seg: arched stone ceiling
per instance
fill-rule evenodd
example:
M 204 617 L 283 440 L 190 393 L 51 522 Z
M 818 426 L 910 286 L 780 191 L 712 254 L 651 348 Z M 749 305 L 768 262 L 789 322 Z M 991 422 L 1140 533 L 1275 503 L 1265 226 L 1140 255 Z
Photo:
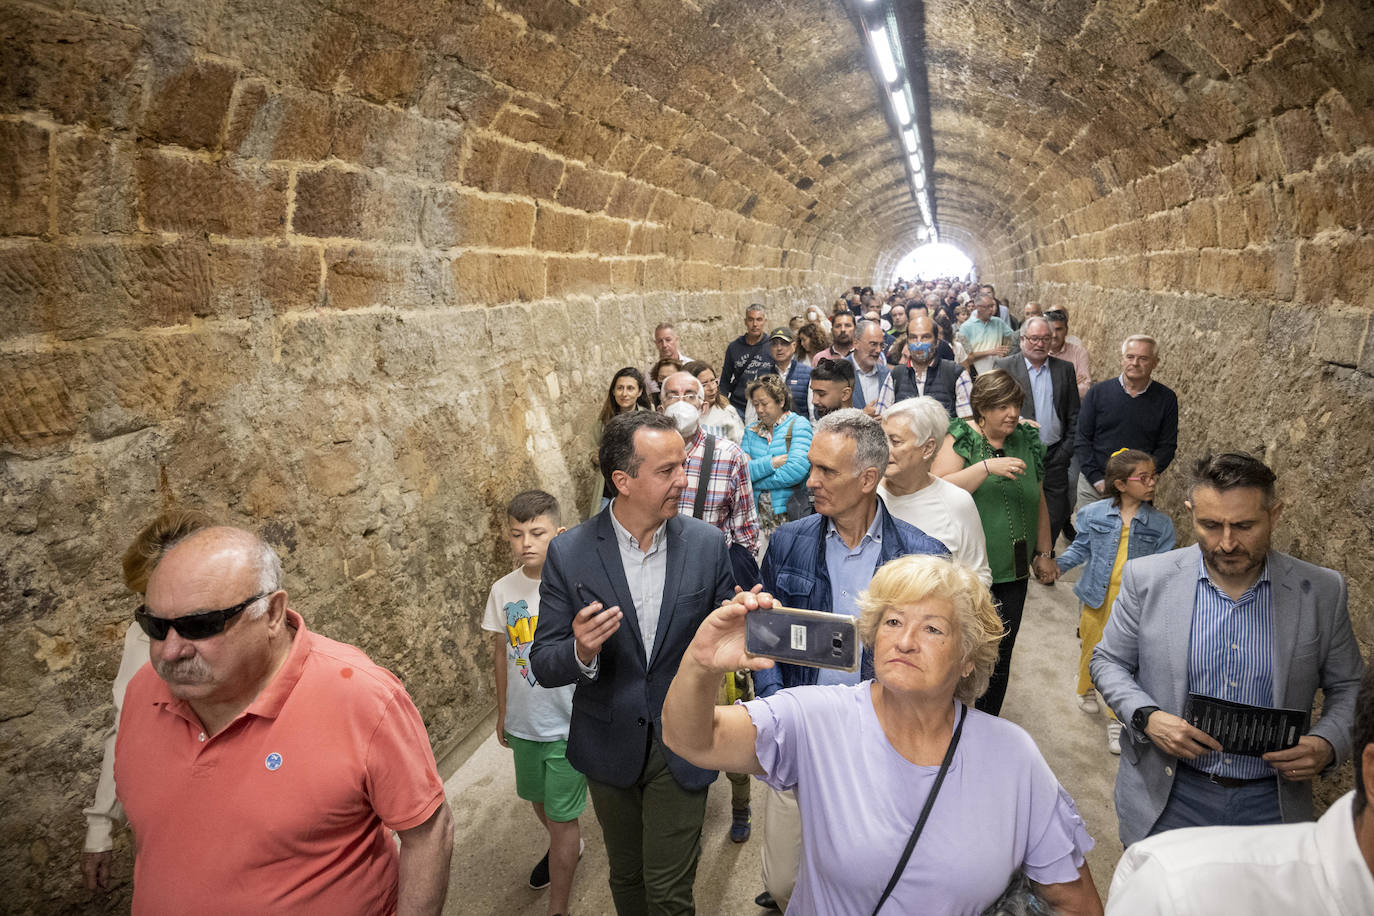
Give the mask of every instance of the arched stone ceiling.
M 1329 89 L 1337 89 L 1354 107 L 1369 106 L 1374 77 L 1370 38 L 1374 15 L 1367 3 L 1303 0 L 1223 0 L 1205 5 L 1171 0 L 918 0 L 902 4 L 905 18 L 925 16 L 925 56 L 935 154 L 936 221 L 947 239 L 969 248 L 1017 246 L 1034 230 L 1216 141 L 1234 141 L 1288 109 L 1309 107 Z

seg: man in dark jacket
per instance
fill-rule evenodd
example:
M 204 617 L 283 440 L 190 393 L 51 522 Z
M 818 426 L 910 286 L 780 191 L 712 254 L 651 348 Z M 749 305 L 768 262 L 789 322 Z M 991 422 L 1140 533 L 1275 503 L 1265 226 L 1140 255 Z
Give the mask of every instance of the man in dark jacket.
M 946 545 L 888 513 L 876 491 L 888 463 L 888 446 L 881 424 L 858 409 L 848 408 L 832 412 L 817 422 L 810 450 L 811 471 L 806 485 L 812 492 L 816 514 L 780 526 L 773 533 L 762 564 L 763 587 L 779 603 L 792 607 L 857 615 L 857 594 L 866 587 L 878 567 L 896 557 L 910 553 L 948 555 Z M 765 797 L 763 875 L 766 891 L 755 901 L 761 906 L 785 908 L 795 882 L 800 853 L 800 817 L 794 794 L 769 791 Z M 866 649 L 860 672 L 835 671 L 783 664 L 754 673 L 756 695 L 768 697 L 781 688 L 809 684 L 856 683 L 873 674 L 872 656 Z
M 766 316 L 762 304 L 750 304 L 745 313 L 745 333 L 728 344 L 719 378 L 719 388 L 744 419 L 747 403 L 747 387 L 750 382 L 771 369 L 773 364 L 768 352 L 765 331 Z
M 1036 421 L 1040 438 L 1046 449 L 1043 490 L 1048 508 L 1052 545 L 1068 522 L 1074 501 L 1070 488 L 1069 466 L 1072 459 L 1080 404 L 1075 369 L 1072 363 L 1048 355 L 1053 339 L 1053 329 L 1044 317 L 1030 317 L 1020 328 L 1020 352 L 996 360 L 993 367 L 1005 370 L 1015 378 L 1024 393 L 1021 418 Z

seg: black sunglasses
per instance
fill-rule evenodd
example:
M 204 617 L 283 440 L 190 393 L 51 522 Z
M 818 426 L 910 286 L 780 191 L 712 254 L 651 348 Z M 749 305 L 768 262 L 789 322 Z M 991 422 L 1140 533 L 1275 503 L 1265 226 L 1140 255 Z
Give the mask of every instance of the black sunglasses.
M 257 601 L 272 593 L 262 593 L 230 608 L 199 613 L 171 619 L 154 616 L 148 613 L 146 605 L 141 605 L 135 612 L 135 618 L 145 634 L 154 640 L 165 640 L 170 630 L 174 629 L 183 639 L 194 640 L 205 639 L 222 633 L 229 621 Z

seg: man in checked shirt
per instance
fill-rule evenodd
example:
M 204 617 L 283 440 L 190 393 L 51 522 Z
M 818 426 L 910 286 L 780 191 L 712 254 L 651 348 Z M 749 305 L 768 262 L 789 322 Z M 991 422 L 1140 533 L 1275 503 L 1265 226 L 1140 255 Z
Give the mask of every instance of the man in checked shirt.
M 697 517 L 720 529 L 732 554 L 739 553 L 734 545 L 741 545 L 751 557 L 757 553 L 759 534 L 757 513 L 748 471 L 748 459 L 734 442 L 722 437 L 713 437 L 711 463 L 707 473 L 704 498 L 698 498 L 708 435 L 699 427 L 704 395 L 701 383 L 688 371 L 668 376 L 662 387 L 660 409 L 675 422 L 686 443 L 687 458 L 685 464 L 687 483 L 679 499 L 679 512 Z M 732 842 L 743 844 L 751 835 L 750 778 L 747 774 L 726 773 L 732 785 L 732 819 L 729 835 Z M 721 697 L 724 703 L 753 698 L 753 687 L 748 671 L 732 674 Z M 755 582 L 736 582 L 747 591 Z
M 1126 562 L 1120 592 L 1089 669 L 1096 685 L 1124 725 L 1115 794 L 1121 841 L 1127 846 L 1149 835 L 1181 827 L 1255 825 L 1313 819 L 1311 780 L 1351 757 L 1354 707 L 1363 667 L 1347 608 L 1347 585 L 1341 574 L 1271 549 L 1271 537 L 1282 508 L 1275 491 L 1275 475 L 1265 464 L 1249 455 L 1230 453 L 1202 458 L 1195 464 L 1188 502 L 1197 543 L 1193 546 Z M 1292 747 L 1259 755 L 1223 751 L 1223 743 L 1181 718 L 1189 694 L 1262 707 L 1311 710 L 1317 689 L 1323 692 L 1322 715 Z

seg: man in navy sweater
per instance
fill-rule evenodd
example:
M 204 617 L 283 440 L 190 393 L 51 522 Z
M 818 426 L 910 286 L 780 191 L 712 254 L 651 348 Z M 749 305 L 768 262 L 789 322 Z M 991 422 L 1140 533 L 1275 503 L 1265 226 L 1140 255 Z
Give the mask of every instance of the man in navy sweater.
M 751 304 L 744 313 L 746 333 L 728 344 L 719 378 L 719 391 L 724 393 L 743 420 L 746 409 L 746 394 L 748 383 L 770 370 L 773 365 L 768 352 L 764 334 L 766 318 L 763 306 L 759 304 Z
M 1157 473 L 1162 474 L 1174 458 L 1177 445 L 1178 403 L 1176 394 L 1168 387 L 1150 380 L 1158 361 L 1158 343 L 1152 336 L 1139 334 L 1127 337 L 1122 345 L 1122 375 L 1094 385 L 1083 400 L 1078 416 L 1075 450 L 1081 469 L 1076 498 L 1081 506 L 1103 496 L 1105 462 L 1111 454 L 1121 448 L 1136 448 L 1153 455 Z

